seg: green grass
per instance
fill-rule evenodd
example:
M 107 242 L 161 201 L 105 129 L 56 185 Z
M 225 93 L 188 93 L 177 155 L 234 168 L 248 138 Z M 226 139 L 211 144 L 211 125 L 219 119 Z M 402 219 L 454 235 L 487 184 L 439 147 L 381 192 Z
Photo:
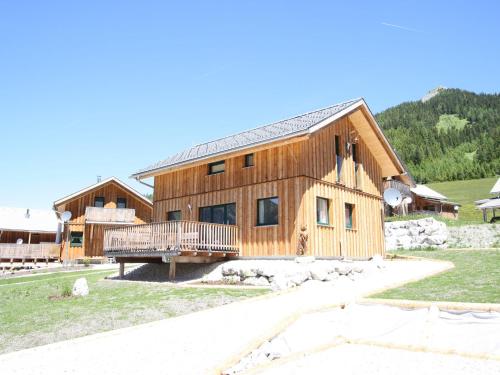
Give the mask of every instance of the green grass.
M 448 197 L 449 200 L 460 204 L 459 217 L 462 223 L 483 223 L 481 211 L 475 208 L 474 201 L 490 197 L 489 192 L 498 178 L 496 177 L 470 180 L 442 182 L 428 184 L 429 187 Z
M 466 119 L 461 119 L 458 115 L 454 114 L 450 115 L 451 114 L 442 114 L 444 115 L 440 115 L 440 117 L 437 124 L 436 123 L 436 127 L 439 131 L 443 131 L 445 132 L 452 128 L 456 130 L 462 130 L 468 122 Z
M 454 262 L 455 268 L 440 274 L 415 282 L 407 284 L 401 287 L 385 291 L 372 297 L 378 298 L 460 302 L 493 303 L 500 303 L 500 249 L 498 250 L 445 250 L 423 251 L 396 251 L 397 255 L 409 255 L 449 261 Z
M 159 283 L 136 283 L 105 280 L 106 276 L 116 273 L 116 270 L 104 271 L 86 271 L 65 273 L 0 280 L 0 353 L 40 345 L 71 338 L 171 317 L 207 308 L 266 293 L 265 289 L 184 288 Z M 89 283 L 90 293 L 88 297 L 62 297 L 65 291 L 72 286 L 75 280 L 84 275 Z

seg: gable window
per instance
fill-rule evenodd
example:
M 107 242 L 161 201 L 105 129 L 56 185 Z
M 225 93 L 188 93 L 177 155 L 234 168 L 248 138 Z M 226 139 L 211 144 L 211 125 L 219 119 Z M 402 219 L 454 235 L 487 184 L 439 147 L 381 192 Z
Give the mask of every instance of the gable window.
M 353 229 L 354 227 L 354 205 L 347 203 L 345 205 L 345 225 L 347 229 Z
M 127 207 L 127 202 L 126 198 L 117 198 L 117 208 L 122 209 L 128 208 Z
M 258 199 L 257 202 L 257 226 L 274 225 L 278 225 L 279 207 L 279 197 L 270 197 L 272 198 Z
M 320 224 L 325 225 L 329 225 L 329 200 L 324 198 L 318 197 L 317 196 L 316 203 L 316 209 L 317 223 Z
M 236 203 L 230 203 L 226 204 L 212 206 L 202 207 L 199 210 L 199 221 L 203 222 L 223 224 L 236 225 Z
M 168 211 L 167 214 L 167 221 L 178 221 L 182 219 L 182 214 L 180 210 L 177 210 L 173 211 Z
M 211 175 L 215 174 L 222 173 L 225 171 L 225 161 L 219 161 L 217 162 L 216 162 L 208 164 L 208 174 Z
M 336 163 L 337 177 L 336 181 L 341 183 L 341 179 L 342 161 L 343 161 L 341 151 L 341 141 L 340 136 L 336 135 L 335 138 L 335 147 Z
M 102 207 L 100 208 L 104 207 L 105 200 L 104 197 L 95 197 L 94 200 L 94 207 Z
M 79 231 L 71 231 L 70 234 L 70 246 L 73 247 L 82 247 L 83 245 L 83 232 Z
M 252 153 L 244 156 L 244 167 L 246 168 L 254 166 L 254 154 Z

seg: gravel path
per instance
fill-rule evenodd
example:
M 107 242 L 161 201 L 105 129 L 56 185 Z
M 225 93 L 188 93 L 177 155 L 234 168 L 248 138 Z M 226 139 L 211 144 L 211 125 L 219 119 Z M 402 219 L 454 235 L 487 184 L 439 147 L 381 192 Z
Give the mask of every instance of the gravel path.
M 316 309 L 353 301 L 357 298 L 385 288 L 431 275 L 451 267 L 450 262 L 420 261 L 386 261 L 386 268 L 366 275 L 366 277 L 340 287 L 326 283 L 312 282 L 283 293 L 248 300 L 190 314 L 147 324 L 85 337 L 7 354 L 0 357 L 1 375 L 14 374 L 117 374 L 207 374 L 216 373 L 215 369 L 227 368 L 229 359 L 235 360 L 266 338 L 277 333 L 276 330 L 292 317 Z

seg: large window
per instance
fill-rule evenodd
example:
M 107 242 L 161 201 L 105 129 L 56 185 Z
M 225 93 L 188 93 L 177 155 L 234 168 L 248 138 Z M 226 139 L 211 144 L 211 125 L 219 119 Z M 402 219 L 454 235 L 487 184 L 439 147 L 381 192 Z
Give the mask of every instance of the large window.
M 362 183 L 361 179 L 360 166 L 358 152 L 357 144 L 353 144 L 351 145 L 352 149 L 352 157 L 354 165 L 354 169 L 355 185 L 356 188 L 361 189 L 361 183 Z
M 327 225 L 329 225 L 329 200 L 324 198 L 317 197 L 317 207 L 316 205 L 317 222 L 318 224 Z
M 335 138 L 335 150 L 336 160 L 337 178 L 337 182 L 341 182 L 341 178 L 342 174 L 341 175 L 342 167 L 342 162 L 343 162 L 341 150 L 341 141 L 340 136 L 336 135 Z
M 225 171 L 225 161 L 219 161 L 217 162 L 216 162 L 208 164 L 208 174 L 211 175 L 215 174 L 222 173 Z
M 182 215 L 180 210 L 174 210 L 176 211 L 171 211 L 167 212 L 167 221 L 178 221 L 182 219 Z
M 236 225 L 236 203 L 229 203 L 231 204 L 215 205 L 216 206 L 201 207 L 199 211 L 199 221 L 203 222 L 216 223 L 223 224 Z
M 128 208 L 127 207 L 127 202 L 126 198 L 117 198 L 117 208 L 122 209 Z
M 73 247 L 82 247 L 83 245 L 83 232 L 77 231 L 71 231 L 70 234 L 70 246 Z
M 279 201 L 278 197 L 270 197 L 272 198 L 259 199 L 257 202 L 257 226 L 272 225 L 277 225 L 278 223 Z
M 100 208 L 104 207 L 104 203 L 105 203 L 104 197 L 95 197 L 94 200 L 94 207 L 102 207 Z
M 254 166 L 254 154 L 252 153 L 244 156 L 244 166 L 245 168 Z
M 347 229 L 353 229 L 354 227 L 354 205 L 347 203 L 345 205 L 345 225 Z

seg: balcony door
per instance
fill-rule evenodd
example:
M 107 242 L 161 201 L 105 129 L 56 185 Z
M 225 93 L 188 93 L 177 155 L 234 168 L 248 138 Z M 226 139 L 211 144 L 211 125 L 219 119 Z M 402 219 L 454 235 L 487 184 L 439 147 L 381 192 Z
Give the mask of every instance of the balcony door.
M 218 205 L 203 207 L 200 208 L 199 213 L 199 221 L 203 222 L 234 225 L 236 224 L 236 203 L 230 203 L 228 204 Z

